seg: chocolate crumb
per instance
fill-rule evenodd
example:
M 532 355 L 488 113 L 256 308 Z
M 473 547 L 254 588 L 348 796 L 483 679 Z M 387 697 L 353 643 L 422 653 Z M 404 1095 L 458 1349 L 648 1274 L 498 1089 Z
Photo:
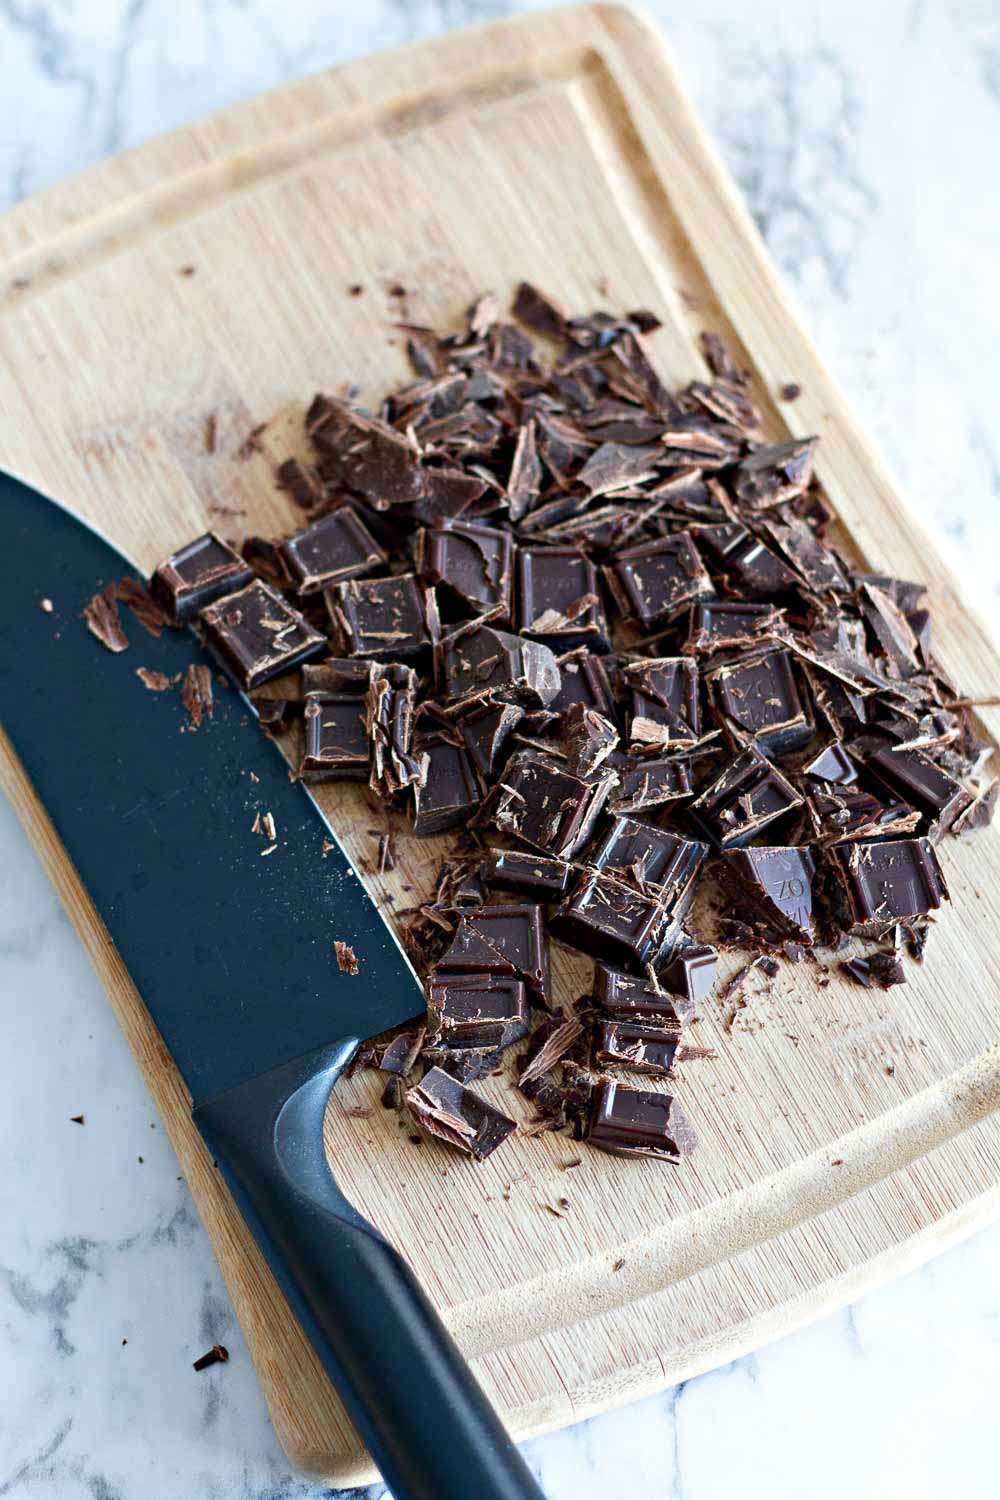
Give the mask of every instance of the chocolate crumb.
M 229 1356 L 227 1348 L 220 1344 L 215 1344 L 209 1351 L 194 1361 L 193 1366 L 194 1371 L 201 1371 L 215 1364 L 228 1362 Z
M 338 968 L 343 972 L 349 975 L 357 975 L 360 967 L 359 961 L 352 947 L 342 940 L 336 940 L 334 946 Z

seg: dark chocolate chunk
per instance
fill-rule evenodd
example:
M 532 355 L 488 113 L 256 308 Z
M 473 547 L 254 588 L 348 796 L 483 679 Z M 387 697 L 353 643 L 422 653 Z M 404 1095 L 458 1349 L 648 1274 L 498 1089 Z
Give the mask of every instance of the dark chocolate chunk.
M 642 889 L 658 887 L 674 916 L 682 916 L 690 905 L 694 892 L 696 878 L 708 853 L 708 845 L 687 839 L 676 833 L 624 815 L 616 816 L 588 860 L 596 869 L 634 883 Z
M 521 1057 L 518 1073 L 518 1087 L 531 1097 L 538 1098 L 530 1086 L 550 1073 L 576 1045 L 584 1030 L 583 1022 L 578 1017 L 566 1017 L 561 1012 L 543 1019 L 532 1033 L 529 1045 Z
M 367 694 L 372 678 L 372 662 L 364 660 L 330 658 L 318 663 L 305 663 L 301 670 L 303 692 L 318 692 L 363 697 Z
M 755 644 L 763 636 L 770 634 L 781 617 L 772 605 L 764 604 L 750 604 L 725 601 L 711 604 L 692 606 L 686 649 L 693 652 L 713 652 L 718 650 Z
M 414 1031 L 400 1031 L 388 1042 L 378 1055 L 376 1065 L 379 1069 L 403 1078 L 415 1068 L 425 1036 L 425 1028 Z
M 647 752 L 651 746 L 665 751 L 689 748 L 699 739 L 701 732 L 701 715 L 698 665 L 687 656 L 632 662 L 624 667 L 623 675 L 629 691 L 629 740 L 632 747 Z
M 224 1363 L 228 1361 L 229 1355 L 227 1348 L 217 1343 L 208 1351 L 193 1362 L 193 1369 L 199 1372 L 218 1363 Z
M 224 595 L 231 594 L 247 585 L 253 577 L 251 569 L 234 549 L 214 533 L 208 532 L 173 554 L 158 566 L 150 581 L 150 592 L 171 623 L 178 626 L 191 622 L 201 610 Z
M 207 642 L 243 691 L 252 689 L 294 667 L 328 647 L 325 638 L 317 631 L 269 585 L 255 581 L 239 592 L 223 597 L 201 611 L 200 617 L 205 627 Z
M 670 982 L 671 973 L 686 950 L 662 971 L 656 983 L 647 977 L 641 978 L 615 970 L 602 963 L 595 964 L 593 998 L 596 1004 L 613 1019 L 635 1022 L 640 1024 L 679 1029 L 691 1021 L 695 1013 L 695 1000 L 701 996 L 692 996 L 686 988 L 680 989 Z M 712 952 L 714 969 L 715 950 L 702 950 Z
M 545 1007 L 549 981 L 548 947 L 541 907 L 532 903 L 484 906 L 463 912 L 451 945 L 438 962 L 438 972 L 472 972 L 513 975 L 523 980 L 534 1003 Z
M 389 559 L 352 506 L 343 505 L 298 534 L 279 543 L 277 548 L 288 579 L 302 597 L 317 593 L 335 584 L 372 573 L 386 564 Z
M 755 510 L 770 508 L 799 494 L 805 489 L 811 478 L 813 459 L 819 438 L 811 437 L 761 446 L 738 465 L 734 487 L 737 497 L 746 505 Z
M 694 534 L 697 542 L 717 561 L 734 592 L 749 600 L 783 597 L 794 591 L 800 583 L 798 575 L 774 552 L 738 522 L 728 522 L 698 528 Z
M 464 749 L 444 736 L 432 736 L 422 740 L 416 758 L 420 766 L 420 778 L 414 785 L 413 830 L 417 837 L 433 836 L 453 827 L 466 825 L 481 801 L 481 794 L 469 757 Z
M 719 848 L 739 847 L 758 835 L 775 821 L 802 803 L 803 798 L 755 746 L 750 746 L 734 759 L 689 808 L 690 816 L 698 828 Z
M 690 794 L 694 788 L 689 766 L 683 761 L 671 758 L 636 757 L 613 752 L 605 764 L 618 775 L 618 785 L 612 790 L 608 803 L 609 812 L 623 813 L 647 810 Z
M 634 1089 L 608 1079 L 600 1083 L 594 1093 L 587 1139 L 593 1146 L 613 1154 L 646 1156 L 677 1163 L 696 1148 L 697 1138 L 677 1100 L 670 1094 Z
M 503 833 L 514 836 L 558 858 L 569 859 L 587 842 L 614 783 L 614 774 L 601 768 L 590 779 L 575 776 L 535 750 L 529 749 L 514 754 L 483 806 L 482 818 Z
M 774 650 L 748 656 L 716 668 L 706 679 L 721 712 L 753 738 L 758 747 L 767 755 L 781 755 L 802 747 L 814 736 L 814 726 L 806 713 L 797 687 L 790 654 L 786 651 Z
M 888 593 L 871 582 L 865 581 L 860 585 L 859 593 L 862 611 L 879 646 L 902 670 L 904 674 L 918 670 L 920 663 L 920 644 L 905 615 Z
M 997 803 L 1000 798 L 1000 781 L 993 781 L 975 797 L 964 812 L 960 813 L 952 826 L 952 831 L 962 837 L 989 827 L 992 823 Z
M 737 908 L 781 935 L 807 942 L 813 942 L 813 881 L 816 863 L 808 847 L 755 847 L 722 851 L 720 870 L 725 886 L 735 898 Z
M 573 866 L 561 860 L 550 858 L 526 851 L 491 849 L 482 867 L 482 877 L 487 887 L 512 890 L 520 894 L 540 900 L 553 900 L 564 895 L 574 871 Z
M 517 287 L 512 307 L 512 316 L 546 337 L 557 338 L 564 336 L 566 329 L 566 315 L 556 303 L 529 283 L 522 281 Z
M 431 1047 L 492 1050 L 505 1048 L 527 1036 L 529 1028 L 529 1013 L 525 985 L 518 979 L 492 973 L 460 975 L 432 974 L 427 985 L 428 1030 Z
M 441 662 L 445 688 L 450 699 L 460 699 L 492 693 L 496 697 L 511 699 L 529 706 L 547 707 L 558 694 L 561 678 L 554 654 L 543 643 L 529 640 L 483 625 L 473 624 L 445 638 L 441 645 Z
M 366 781 L 369 775 L 371 747 L 367 731 L 364 699 L 353 695 L 312 693 L 306 694 L 304 710 L 304 751 L 300 767 L 300 776 L 307 782 L 334 780 Z
M 681 996 L 693 1007 L 709 994 L 713 986 L 718 959 L 717 950 L 711 946 L 694 943 L 688 943 L 681 948 L 659 974 L 659 982 L 672 993 L 673 1001 L 676 1007 Z
M 258 698 L 253 704 L 261 728 L 270 735 L 282 735 L 288 730 L 297 714 L 300 705 L 287 699 L 277 698 Z
M 519 430 L 507 485 L 508 509 L 512 523 L 520 521 L 536 506 L 543 476 L 542 465 L 538 455 L 536 423 L 530 418 Z
M 665 960 L 676 945 L 679 929 L 667 905 L 658 892 L 646 894 L 624 881 L 595 871 L 584 876 L 557 912 L 552 923 L 552 932 L 569 943 L 597 957 L 609 959 L 641 973 L 650 965 Z
M 421 764 L 412 751 L 412 726 L 417 687 L 416 673 L 408 666 L 397 663 L 374 667 L 366 699 L 366 727 L 371 746 L 372 765 L 370 783 L 374 790 L 389 799 L 404 788 L 420 782 Z
M 504 619 L 509 617 L 511 604 L 513 542 L 509 532 L 480 525 L 445 521 L 440 527 L 422 531 L 417 538 L 416 569 L 430 583 L 446 587 L 465 604 L 476 610 L 498 607 Z
M 456 722 L 472 762 L 483 777 L 490 781 L 496 773 L 503 759 L 510 736 L 524 718 L 524 710 L 518 705 L 487 698 L 469 708 Z
M 833 741 L 812 757 L 810 761 L 801 768 L 801 774 L 832 784 L 846 786 L 855 783 L 858 778 L 858 768 L 851 756 L 840 741 Z
M 830 850 L 833 868 L 840 881 L 856 931 L 878 933 L 901 921 L 907 921 L 935 910 L 948 898 L 947 887 L 933 846 L 926 837 L 891 841 L 839 844 Z
M 921 751 L 887 747 L 868 755 L 865 765 L 876 771 L 880 779 L 909 803 L 920 810 L 926 819 L 929 835 L 935 839 L 950 829 L 960 815 L 973 800 L 970 793 Z
M 116 600 L 116 586 L 112 584 L 107 589 L 94 594 L 83 610 L 83 617 L 89 630 L 107 649 L 116 654 L 128 648 L 129 642 L 120 621 Z
M 894 798 L 886 787 L 886 800 L 881 800 L 870 792 L 856 785 L 831 786 L 810 796 L 807 805 L 819 838 L 826 843 L 890 836 L 912 832 L 919 826 L 921 815 L 917 810 Z
M 620 553 L 606 574 L 616 605 L 623 618 L 645 629 L 670 620 L 685 606 L 714 593 L 714 588 L 690 533 L 682 531 L 657 541 L 632 548 Z
M 618 733 L 614 726 L 598 712 L 581 704 L 574 704 L 563 716 L 559 745 L 566 769 L 573 774 L 582 777 L 590 777 L 608 757 L 618 744 Z
M 607 649 L 608 627 L 600 597 L 600 587 L 596 568 L 583 552 L 573 547 L 520 547 L 517 557 L 518 599 L 517 610 L 518 630 L 563 648 L 585 645 L 598 650 Z
M 405 1099 L 418 1125 L 433 1137 L 453 1146 L 481 1162 L 517 1130 L 516 1123 L 441 1068 L 437 1067 L 430 1070 L 421 1081 L 407 1091 Z
M 821 595 L 826 593 L 841 594 L 848 592 L 849 584 L 843 566 L 835 554 L 821 542 L 810 526 L 799 517 L 789 517 L 783 522 L 769 521 L 764 524 L 765 531 L 809 588 Z
M 604 661 L 586 650 L 580 648 L 556 658 L 561 678 L 559 689 L 547 706 L 555 713 L 564 713 L 577 704 L 593 709 L 607 719 L 613 720 L 615 715 L 613 697 Z
M 339 648 L 348 656 L 392 660 L 404 660 L 415 657 L 430 647 L 424 590 L 412 573 L 377 579 L 353 579 L 333 585 L 324 595 Z
M 192 663 L 187 669 L 181 688 L 181 700 L 194 728 L 198 729 L 206 715 L 211 718 L 214 712 L 214 702 L 211 671 L 208 665 L 203 663 Z
M 595 1062 L 625 1067 L 637 1072 L 658 1076 L 668 1076 L 672 1071 L 679 1044 L 679 1033 L 622 1022 L 605 1023 L 599 1027 L 595 1041 Z

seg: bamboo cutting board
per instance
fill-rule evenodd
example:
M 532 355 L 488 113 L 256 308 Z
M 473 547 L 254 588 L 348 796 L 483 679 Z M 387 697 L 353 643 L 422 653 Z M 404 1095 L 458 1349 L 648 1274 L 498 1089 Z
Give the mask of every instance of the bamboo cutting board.
M 313 392 L 357 381 L 370 399 L 408 376 L 397 318 L 447 326 L 486 287 L 506 296 L 524 275 L 575 309 L 653 307 L 665 320 L 647 347 L 670 384 L 703 373 L 696 336 L 705 327 L 721 331 L 749 369 L 772 436 L 821 432 L 819 475 L 861 559 L 931 585 L 940 661 L 967 692 L 996 693 L 999 657 L 914 524 L 802 332 L 748 217 L 695 118 L 657 33 L 633 11 L 598 4 L 502 22 L 308 79 L 106 163 L 0 219 L 0 464 L 63 500 L 106 532 L 145 569 L 209 524 L 232 536 L 289 529 L 301 520 L 273 482 L 274 461 L 302 448 L 301 415 Z M 770 993 L 753 992 L 742 1022 L 727 1032 L 719 1004 L 707 1003 L 698 1039 L 719 1057 L 688 1066 L 677 1086 L 703 1142 L 684 1170 L 584 1153 L 552 1135 L 517 1141 L 478 1168 L 433 1146 L 414 1151 L 392 1113 L 348 1114 L 376 1096 L 371 1076 L 342 1087 L 328 1110 L 328 1150 L 342 1186 L 413 1263 L 516 1435 L 552 1428 L 704 1370 L 810 1319 L 937 1251 L 997 1213 L 1000 1085 L 994 932 L 1000 917 L 1000 832 L 943 849 L 954 904 L 940 917 L 925 967 L 888 995 L 834 982 L 820 990 L 811 965 L 784 966 Z M 2 777 L 95 961 L 162 1113 L 206 1224 L 288 1455 L 298 1466 L 344 1485 L 371 1477 L 371 1467 L 193 1132 L 182 1085 L 10 752 Z M 369 875 L 385 814 L 357 787 L 325 792 L 335 827 L 380 902 L 412 905 L 445 848 L 399 839 L 400 868 L 382 880 Z M 581 969 L 556 967 L 561 999 L 581 993 Z M 238 456 L 249 429 L 266 419 L 261 452 Z M 805 389 L 793 406 L 775 395 L 792 378 Z M 566 1195 L 571 1208 L 559 1219 L 544 1206 Z M 216 452 L 204 441 L 208 417 L 217 420 Z M 55 601 L 71 618 L 84 601 Z

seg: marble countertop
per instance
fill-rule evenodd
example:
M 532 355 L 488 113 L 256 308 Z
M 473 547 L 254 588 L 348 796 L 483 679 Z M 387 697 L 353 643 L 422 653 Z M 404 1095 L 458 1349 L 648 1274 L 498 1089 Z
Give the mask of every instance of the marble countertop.
M 909 502 L 963 572 L 969 599 L 1000 626 L 1000 304 L 996 292 L 1000 223 L 995 144 L 1000 123 L 1000 11 L 993 0 L 839 0 L 758 0 L 751 12 L 737 0 L 703 0 L 695 7 L 654 0 L 688 83 L 804 312 L 805 322 L 899 477 Z M 152 1500 L 192 1493 L 210 1500 L 308 1500 L 331 1492 L 292 1477 L 273 1436 L 242 1338 L 184 1182 L 96 978 L 8 806 L 0 802 L 0 1125 L 6 1163 L 0 1183 L 0 1495 L 17 1500 Z M 551 1500 L 590 1500 L 611 1493 L 661 1500 L 711 1500 L 738 1487 L 743 1500 L 962 1499 L 985 1494 L 994 1471 L 995 1394 L 1000 1376 L 1000 1225 L 842 1313 L 676 1390 L 526 1445 Z M 114 151 L 282 81 L 368 52 L 530 6 L 488 0 L 184 0 L 0 1 L 0 208 Z M 218 1339 L 230 1348 L 231 1362 L 195 1377 L 190 1361 Z

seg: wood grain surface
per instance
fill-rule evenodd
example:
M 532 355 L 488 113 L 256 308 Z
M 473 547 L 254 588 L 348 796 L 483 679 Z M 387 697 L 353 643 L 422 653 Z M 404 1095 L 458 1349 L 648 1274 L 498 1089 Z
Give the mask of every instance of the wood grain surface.
M 821 433 L 818 472 L 856 556 L 931 585 L 940 662 L 969 693 L 997 692 L 998 654 L 919 531 L 804 334 L 746 213 L 683 93 L 660 36 L 631 10 L 598 5 L 544 13 L 458 34 L 311 78 L 107 162 L 0 218 L 0 463 L 93 521 L 144 569 L 209 523 L 229 536 L 290 530 L 300 518 L 272 480 L 275 461 L 304 448 L 301 415 L 313 393 L 357 381 L 370 399 L 409 376 L 397 318 L 448 325 L 487 287 L 505 297 L 525 275 L 575 309 L 653 307 L 665 319 L 648 348 L 668 383 L 704 374 L 696 337 L 705 326 L 725 334 L 749 368 L 770 435 Z M 479 1168 L 433 1146 L 414 1151 L 394 1114 L 351 1115 L 344 1106 L 375 1102 L 376 1080 L 363 1076 L 337 1090 L 326 1117 L 329 1157 L 344 1188 L 412 1262 L 516 1435 L 552 1428 L 704 1370 L 800 1324 L 928 1256 L 997 1213 L 1000 1149 L 996 934 L 1000 913 L 1000 832 L 943 848 L 954 904 L 939 916 L 926 965 L 888 995 L 835 981 L 822 990 L 810 965 L 785 966 L 771 987 L 758 986 L 731 1031 L 718 1004 L 707 1003 L 697 1039 L 719 1057 L 687 1065 L 677 1088 L 703 1142 L 684 1170 L 585 1153 L 581 1167 L 562 1170 L 577 1153 L 564 1136 L 516 1140 Z M 0 744 L 1 776 L 90 952 L 159 1107 L 207 1227 L 288 1456 L 301 1468 L 344 1485 L 372 1477 L 369 1462 L 190 1126 L 185 1089 L 9 747 Z M 387 814 L 364 789 L 338 786 L 323 793 L 332 820 L 374 896 L 390 912 L 414 903 L 448 844 L 399 839 L 400 866 L 382 879 L 370 874 Z M 560 999 L 582 993 L 587 969 L 561 950 L 554 970 Z M 238 456 L 249 429 L 266 420 L 260 453 Z M 804 395 L 782 406 L 775 393 L 794 378 Z M 572 1206 L 562 1219 L 544 1206 L 565 1195 Z M 215 452 L 204 439 L 209 416 L 218 422 Z M 986 733 L 1000 726 L 996 709 L 983 712 Z

